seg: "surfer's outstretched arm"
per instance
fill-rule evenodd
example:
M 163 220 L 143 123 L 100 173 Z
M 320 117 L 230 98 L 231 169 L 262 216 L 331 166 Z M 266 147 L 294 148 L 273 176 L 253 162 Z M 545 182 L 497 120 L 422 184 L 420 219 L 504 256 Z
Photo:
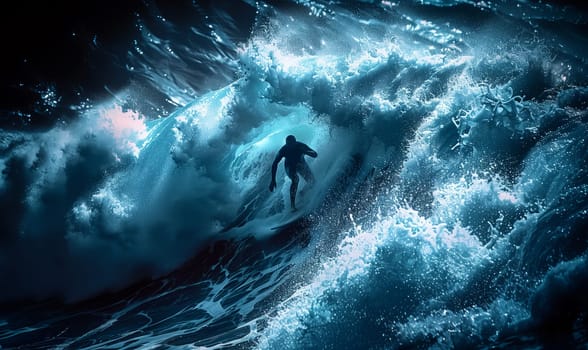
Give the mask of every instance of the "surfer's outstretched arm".
M 284 156 L 283 152 L 281 149 L 276 156 L 272 164 L 271 171 L 271 180 L 269 188 L 270 192 L 273 192 L 276 186 L 276 178 L 277 168 L 279 163 Z
M 305 145 L 306 146 L 304 151 L 304 155 L 305 154 L 313 158 L 316 158 L 318 156 L 317 152 L 310 148 L 309 146 Z

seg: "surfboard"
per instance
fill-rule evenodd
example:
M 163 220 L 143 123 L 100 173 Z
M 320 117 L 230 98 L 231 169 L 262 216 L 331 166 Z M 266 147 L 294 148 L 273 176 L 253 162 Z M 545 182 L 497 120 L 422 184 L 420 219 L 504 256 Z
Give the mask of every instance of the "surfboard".
M 287 227 L 295 223 L 300 220 L 304 219 L 307 214 L 306 210 L 299 209 L 295 211 L 288 210 L 286 213 L 282 214 L 283 215 L 280 219 L 281 224 L 278 225 L 271 228 L 273 230 L 279 230 Z

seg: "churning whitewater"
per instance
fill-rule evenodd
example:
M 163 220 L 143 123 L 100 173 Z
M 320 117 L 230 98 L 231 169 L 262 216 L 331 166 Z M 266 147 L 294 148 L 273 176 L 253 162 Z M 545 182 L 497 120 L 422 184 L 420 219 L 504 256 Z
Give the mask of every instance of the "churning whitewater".
M 430 348 L 434 349 L 588 347 L 588 133 L 587 14 L 582 7 L 538 2 L 393 1 L 325 2 L 300 0 L 291 2 L 235 1 L 232 5 L 195 2 L 173 10 L 149 1 L 137 6 L 128 47 L 120 53 L 91 35 L 86 55 L 98 61 L 103 51 L 114 57 L 111 69 L 124 72 L 127 82 L 116 89 L 101 85 L 109 97 L 97 100 L 85 87 L 75 103 L 60 97 L 59 83 L 19 87 L 38 92 L 35 108 L 55 120 L 48 126 L 33 129 L 17 123 L 0 130 L 0 238 L 0 349 L 25 349 L 375 349 Z M 286 137 L 291 134 L 317 151 L 319 157 L 306 159 L 317 181 L 311 188 L 301 180 L 297 214 L 290 214 L 290 180 L 281 164 L 277 171 L 277 189 L 270 193 L 271 165 Z M 15 106 L 10 118 L 34 117 Z M 67 109 L 74 117 L 54 116 Z

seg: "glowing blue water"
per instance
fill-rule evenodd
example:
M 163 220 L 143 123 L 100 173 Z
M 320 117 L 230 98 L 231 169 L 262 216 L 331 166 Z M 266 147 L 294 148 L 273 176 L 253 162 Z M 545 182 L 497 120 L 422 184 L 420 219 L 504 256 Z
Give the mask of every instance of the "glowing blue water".
M 588 279 L 587 241 L 588 197 L 586 36 L 573 30 L 587 26 L 583 12 L 548 4 L 475 2 L 401 4 L 387 1 L 335 5 L 310 0 L 287 5 L 255 3 L 256 23 L 244 45 L 233 43 L 221 27 L 208 33 L 213 47 L 195 56 L 234 73 L 234 80 L 225 73 L 206 94 L 187 90 L 185 76 L 169 79 L 169 68 L 154 58 L 168 56 L 181 75 L 179 56 L 145 27 L 128 58 L 131 68 L 181 107 L 164 119 L 127 109 L 125 90 L 111 102 L 89 109 L 74 122 L 39 133 L 2 131 L 0 194 L 3 208 L 10 208 L 0 254 L 3 310 L 0 314 L 1 348 L 257 348 L 261 349 L 456 348 L 587 346 Z M 271 161 L 289 133 L 311 146 L 320 155 L 308 162 L 319 182 L 298 198 L 304 215 L 284 229 L 272 229 L 286 222 L 289 182 L 280 166 L 277 191 L 268 192 Z M 237 52 L 235 60 L 226 51 Z

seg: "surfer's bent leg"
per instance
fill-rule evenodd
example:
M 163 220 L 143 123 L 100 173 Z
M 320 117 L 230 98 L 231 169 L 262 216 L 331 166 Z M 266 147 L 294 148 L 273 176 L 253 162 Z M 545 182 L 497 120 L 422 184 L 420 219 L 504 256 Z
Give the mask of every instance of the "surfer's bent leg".
M 286 172 L 292 181 L 290 189 L 290 196 L 291 208 L 292 210 L 296 210 L 295 203 L 295 201 L 299 179 L 296 169 L 286 169 Z
M 302 162 L 298 167 L 298 171 L 302 176 L 307 184 L 310 186 L 314 185 L 315 180 L 313 175 L 307 163 L 306 162 Z

